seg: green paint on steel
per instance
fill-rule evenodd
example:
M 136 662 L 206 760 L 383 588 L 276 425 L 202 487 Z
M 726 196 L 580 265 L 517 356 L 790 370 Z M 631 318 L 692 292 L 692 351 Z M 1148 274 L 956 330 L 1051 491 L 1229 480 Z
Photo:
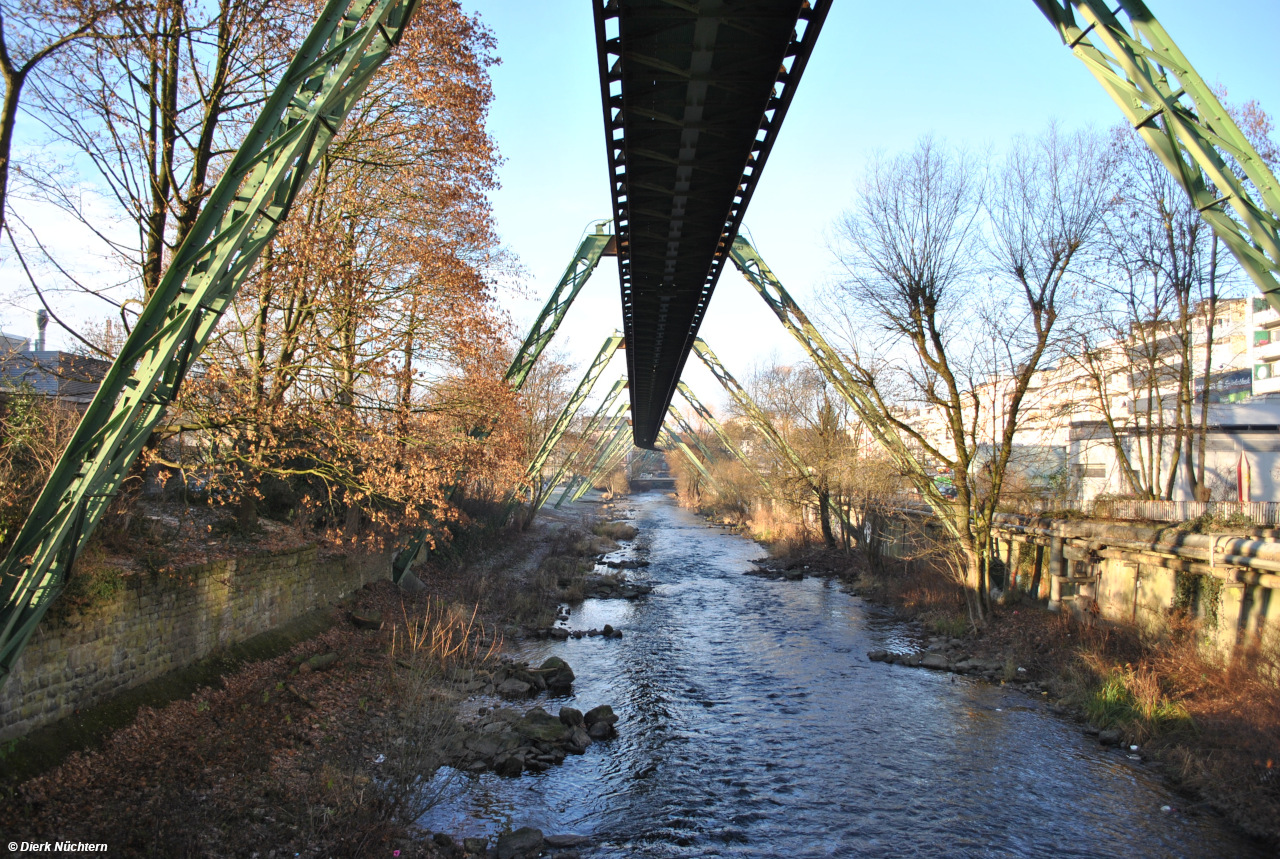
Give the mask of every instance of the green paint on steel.
M 614 241 L 614 236 L 604 231 L 609 221 L 602 221 L 596 224 L 594 231 L 583 238 L 574 256 L 526 337 L 506 374 L 505 378 L 516 390 L 520 390 L 536 361 L 553 337 L 572 303 Z
M 632 445 L 631 428 L 629 421 L 624 421 L 619 427 L 614 437 L 603 451 L 596 464 L 588 475 L 579 485 L 573 493 L 569 500 L 577 501 L 590 490 L 601 477 L 609 472 L 625 454 Z
M 889 429 L 884 404 L 870 393 L 870 388 L 859 383 L 853 376 L 845 362 L 827 342 L 747 240 L 739 235 L 731 245 L 730 255 L 735 265 L 787 329 L 804 348 L 826 379 L 841 393 L 855 413 L 929 505 L 940 514 L 951 509 L 950 503 L 941 493 L 898 434 Z M 950 515 L 940 515 L 939 519 L 954 537 L 958 535 Z
M 764 412 L 719 361 L 708 345 L 699 337 L 694 341 L 693 350 L 758 428 L 804 480 L 815 494 L 819 494 L 821 490 L 810 468 L 793 448 L 789 445 Z M 839 504 L 831 504 L 831 508 L 835 510 L 848 533 L 854 533 L 852 526 Z
M 587 439 L 593 435 L 606 414 L 616 406 L 617 410 L 616 418 L 627 408 L 627 404 L 618 402 L 622 393 L 628 387 L 625 377 L 616 381 L 586 426 L 578 443 L 563 461 L 555 474 L 548 483 L 549 490 L 541 499 L 539 503 L 540 508 L 550 496 L 552 489 L 559 484 L 571 467 L 585 451 Z
M 541 472 L 548 458 L 568 428 L 573 418 L 589 396 L 595 384 L 615 353 L 623 343 L 622 335 L 615 334 L 608 337 L 546 437 L 540 448 L 526 469 L 525 480 L 530 483 L 535 480 L 541 480 Z
M 673 405 L 668 405 L 668 412 L 675 421 L 681 433 L 691 438 L 698 449 L 708 462 L 713 461 L 714 457 L 701 438 Z
M 1229 248 L 1274 309 L 1280 310 L 1280 188 L 1269 168 L 1142 0 L 1034 0 L 1068 47 L 1102 85 L 1137 132 L 1184 189 L 1207 222 Z M 1224 209 L 1229 204 L 1234 217 Z
M 240 286 L 290 210 L 299 191 L 367 85 L 400 38 L 418 0 L 330 0 L 221 178 L 113 364 L 0 568 L 0 680 L 4 679 L 49 605 L 64 586 L 68 572 L 135 459 Z
M 682 381 L 678 385 L 678 390 L 697 415 L 709 426 L 717 436 L 723 446 L 749 470 L 755 474 L 768 494 L 773 497 L 777 497 L 777 493 L 767 479 L 750 459 L 733 441 L 728 435 L 721 424 L 714 416 L 697 398 L 687 384 Z
M 715 487 L 720 486 L 706 468 L 685 442 L 671 433 L 667 428 L 663 427 L 660 431 L 659 438 L 664 440 L 672 448 L 679 449 L 707 483 Z
M 588 475 L 595 470 L 616 438 L 618 432 L 626 428 L 626 414 L 630 404 L 624 404 L 612 418 L 608 419 L 594 438 L 590 437 L 590 448 L 584 452 L 582 470 L 575 467 L 571 480 L 567 483 L 555 505 L 557 509 L 576 492 Z

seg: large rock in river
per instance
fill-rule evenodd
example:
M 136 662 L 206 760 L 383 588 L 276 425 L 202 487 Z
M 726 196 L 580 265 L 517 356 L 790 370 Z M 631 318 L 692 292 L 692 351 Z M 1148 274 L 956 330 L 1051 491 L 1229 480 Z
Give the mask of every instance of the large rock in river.
M 514 832 L 506 833 L 498 838 L 496 850 L 498 859 L 532 859 L 540 854 L 543 846 L 543 833 L 538 829 L 531 827 L 523 827 Z
M 568 664 L 562 659 L 552 656 L 543 662 L 537 671 L 545 682 L 548 690 L 554 693 L 561 693 L 569 691 L 575 678 L 574 673 Z
M 566 726 L 559 717 L 551 715 L 540 708 L 533 708 L 522 719 L 513 726 L 517 733 L 529 740 L 553 743 L 560 741 L 566 733 Z

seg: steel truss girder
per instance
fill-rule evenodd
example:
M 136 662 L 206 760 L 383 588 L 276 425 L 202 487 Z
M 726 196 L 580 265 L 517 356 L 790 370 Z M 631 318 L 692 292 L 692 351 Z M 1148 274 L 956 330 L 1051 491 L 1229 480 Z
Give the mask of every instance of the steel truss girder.
M 668 428 L 664 427 L 660 430 L 659 439 L 664 441 L 670 447 L 680 450 L 706 482 L 712 486 L 718 488 L 719 484 L 686 443 L 676 436 Z M 692 435 L 694 434 L 686 429 L 685 431 Z M 676 414 L 673 408 L 671 414 Z
M 594 231 L 583 238 L 575 254 L 523 342 L 505 376 L 514 389 L 519 390 L 539 357 L 553 337 L 572 303 L 597 266 L 602 256 L 613 252 L 615 237 L 603 230 L 609 221 L 598 222 Z
M 636 441 L 641 448 L 653 445 L 723 266 L 729 241 L 738 229 L 829 10 L 832 0 L 775 0 L 729 4 L 692 2 L 655 3 L 644 0 L 592 0 L 615 229 Z M 651 71 L 656 63 L 674 83 L 664 83 Z M 728 85 L 718 92 L 722 75 Z
M 571 500 L 576 502 L 590 490 L 598 479 L 609 472 L 626 453 L 628 448 L 632 446 L 631 427 L 625 420 L 618 430 L 611 443 L 606 447 L 596 465 L 573 493 Z
M 739 235 L 731 245 L 731 257 L 735 265 L 778 318 L 784 327 L 794 336 L 829 382 L 839 391 L 862 422 L 886 451 L 902 473 L 907 476 L 924 499 L 938 513 L 943 514 L 951 509 L 950 502 L 942 496 L 934 483 L 926 478 L 925 472 L 915 456 L 900 436 L 890 428 L 890 422 L 879 405 L 852 376 L 841 357 L 827 342 L 747 240 Z M 949 515 L 940 515 L 939 519 L 955 537 L 955 525 Z
M 777 493 L 767 479 L 744 452 L 738 447 L 728 435 L 721 424 L 714 416 L 696 397 L 687 384 L 682 381 L 678 385 L 678 390 L 685 400 L 700 418 L 711 427 L 723 446 L 749 470 L 758 478 L 766 492 L 771 496 L 776 497 Z
M 0 567 L 0 683 L 5 678 L 43 614 L 64 585 L 71 566 L 195 360 L 209 340 L 219 319 L 291 208 L 301 188 L 365 88 L 400 39 L 418 0 L 330 0 L 215 188 L 113 364 Z
M 589 396 L 596 383 L 616 351 L 623 345 L 622 335 L 615 334 L 606 338 L 605 342 L 567 403 L 555 423 L 527 468 L 525 476 L 526 481 L 541 480 L 542 469 L 550 455 L 568 428 L 573 418 Z
M 1230 249 L 1274 309 L 1280 309 L 1280 186 L 1260 156 L 1142 0 L 1034 0 L 1068 47 L 1103 86 L 1141 137 L 1184 189 L 1205 220 Z M 1128 19 L 1127 27 L 1118 15 L 1121 11 Z M 1235 217 L 1223 210 L 1229 203 Z
M 572 477 L 562 491 L 555 505 L 557 509 L 578 490 L 583 482 L 599 465 L 602 458 L 616 440 L 619 433 L 624 432 L 627 426 L 626 414 L 630 404 L 627 404 L 604 423 L 592 441 L 589 450 L 584 451 L 583 464 L 581 471 L 575 467 Z
M 544 505 L 554 487 L 558 485 L 572 466 L 585 451 L 586 442 L 595 432 L 606 414 L 617 406 L 615 417 L 619 417 L 628 405 L 617 403 L 627 384 L 625 377 L 616 381 L 588 423 L 578 443 L 563 461 L 555 474 L 548 483 L 548 491 L 539 502 L 539 507 Z
M 706 343 L 700 338 L 694 340 L 694 351 L 725 389 L 743 409 L 751 420 L 803 479 L 816 495 L 820 493 L 820 488 L 809 466 L 787 442 L 762 410 L 721 363 Z M 853 533 L 853 529 L 840 505 L 834 504 L 830 507 L 835 510 L 848 533 Z

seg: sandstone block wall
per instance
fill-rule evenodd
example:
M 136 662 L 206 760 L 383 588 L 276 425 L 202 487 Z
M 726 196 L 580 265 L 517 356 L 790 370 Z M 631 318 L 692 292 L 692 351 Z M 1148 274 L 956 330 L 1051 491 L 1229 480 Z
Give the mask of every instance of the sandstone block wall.
M 368 582 L 390 577 L 389 555 L 354 556 L 320 561 L 315 545 L 284 551 L 222 561 L 184 570 L 176 578 L 145 574 L 128 579 L 128 586 L 112 600 L 85 613 L 56 620 L 48 619 L 37 629 L 0 692 L 0 741 L 17 737 L 134 686 L 196 662 L 219 649 L 282 625 L 347 595 Z

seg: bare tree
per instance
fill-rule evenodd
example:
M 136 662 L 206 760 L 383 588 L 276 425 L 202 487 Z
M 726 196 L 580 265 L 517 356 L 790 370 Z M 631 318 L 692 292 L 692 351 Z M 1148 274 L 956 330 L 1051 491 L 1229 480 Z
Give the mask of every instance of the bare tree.
M 1041 363 L 1054 354 L 1059 317 L 1097 234 L 1108 200 L 1104 146 L 1091 134 L 1065 135 L 1052 126 L 1036 140 L 1017 139 L 1002 165 L 990 172 L 970 157 L 927 138 L 906 154 L 873 160 L 855 203 L 839 222 L 837 253 L 846 273 L 836 293 L 844 319 L 852 325 L 851 370 L 877 408 L 863 416 L 879 433 L 920 452 L 907 476 L 919 489 L 932 481 L 939 466 L 954 475 L 955 503 L 939 504 L 936 493 L 925 493 L 956 542 L 956 566 L 969 589 L 974 620 L 981 623 L 988 608 L 984 556 L 989 550 L 991 526 L 1014 445 L 1021 410 Z
M 121 7 L 99 39 L 86 49 L 60 53 L 54 72 L 33 81 L 31 100 L 52 141 L 78 152 L 88 171 L 30 169 L 27 174 L 37 193 L 89 228 L 124 267 L 134 273 L 144 301 L 153 293 L 167 265 L 169 253 L 186 238 L 223 165 L 308 28 L 315 9 L 303 0 L 141 0 Z M 82 191 L 87 182 L 114 204 L 122 218 L 136 225 L 136 239 L 114 236 L 83 208 Z
M 799 496 L 811 496 L 809 503 L 816 501 L 822 540 L 829 549 L 837 546 L 836 532 L 832 525 L 833 505 L 838 504 L 843 493 L 842 479 L 852 444 L 848 431 L 848 405 L 813 364 L 785 365 L 774 362 L 756 372 L 747 384 L 753 398 L 766 412 L 782 437 L 810 468 L 808 478 L 790 476 Z
M 66 0 L 54 3 L 31 0 L 4 0 L 0 5 L 0 69 L 5 87 L 3 105 L 0 109 L 0 228 L 5 225 L 12 150 L 21 100 L 28 80 L 37 69 L 60 52 L 76 43 L 104 36 L 100 27 L 126 5 L 116 0 Z

